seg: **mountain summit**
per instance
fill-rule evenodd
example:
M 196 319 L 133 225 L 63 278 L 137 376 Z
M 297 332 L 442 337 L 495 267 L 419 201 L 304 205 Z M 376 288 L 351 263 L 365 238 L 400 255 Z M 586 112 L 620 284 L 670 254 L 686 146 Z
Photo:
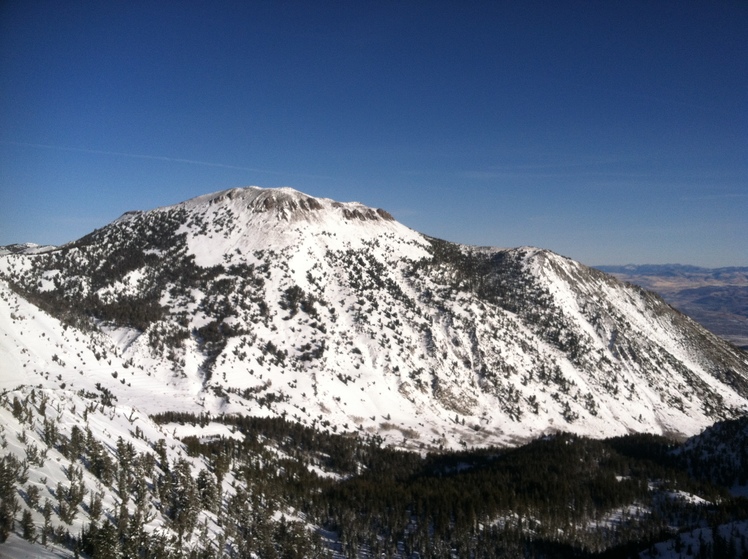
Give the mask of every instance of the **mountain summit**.
M 547 432 L 570 431 L 597 437 L 643 431 L 691 436 L 717 420 L 739 416 L 748 410 L 748 356 L 665 304 L 658 296 L 549 251 L 528 247 L 503 250 L 465 246 L 424 236 L 395 221 L 387 211 L 310 196 L 289 188 L 268 189 L 253 187 L 219 192 L 146 212 L 129 212 L 107 226 L 63 247 L 7 251 L 0 255 L 2 352 L 7 356 L 3 385 L 42 384 L 78 391 L 107 390 L 123 403 L 153 414 L 164 410 L 278 416 L 330 430 L 370 432 L 397 444 L 416 447 L 512 444 Z

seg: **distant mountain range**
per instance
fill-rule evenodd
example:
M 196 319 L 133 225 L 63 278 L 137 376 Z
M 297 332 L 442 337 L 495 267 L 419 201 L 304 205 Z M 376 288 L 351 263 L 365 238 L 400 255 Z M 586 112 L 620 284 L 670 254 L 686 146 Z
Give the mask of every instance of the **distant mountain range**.
M 710 330 L 744 349 L 748 349 L 748 267 L 729 267 L 713 269 L 681 265 L 628 265 L 626 266 L 597 266 L 597 268 L 624 281 L 636 284 L 660 294 L 667 302 L 696 320 Z

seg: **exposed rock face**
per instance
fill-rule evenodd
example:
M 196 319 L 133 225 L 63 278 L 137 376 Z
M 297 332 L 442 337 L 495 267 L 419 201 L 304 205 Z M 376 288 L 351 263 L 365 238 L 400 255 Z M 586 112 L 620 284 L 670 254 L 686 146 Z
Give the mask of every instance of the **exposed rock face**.
M 381 220 L 394 221 L 393 217 L 383 209 L 372 209 L 357 203 L 342 203 L 312 197 L 290 188 L 266 189 L 255 187 L 240 189 L 234 189 L 209 196 L 208 205 L 220 204 L 227 201 L 243 201 L 249 210 L 259 213 L 267 212 L 284 221 L 309 219 L 308 212 L 327 211 L 335 214 L 340 213 L 346 220 L 373 221 Z M 200 197 L 196 199 L 202 201 L 204 197 Z

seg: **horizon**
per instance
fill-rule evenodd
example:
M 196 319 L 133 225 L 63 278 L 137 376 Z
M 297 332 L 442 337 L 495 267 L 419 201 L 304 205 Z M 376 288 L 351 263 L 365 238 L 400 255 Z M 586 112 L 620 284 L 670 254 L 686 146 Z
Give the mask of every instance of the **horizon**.
M 531 2 L 514 5 L 457 2 L 360 4 L 257 1 L 210 6 L 199 2 L 131 4 L 81 2 L 62 6 L 51 2 L 0 5 L 0 245 L 28 243 L 62 245 L 108 224 L 124 212 L 172 205 L 203 194 L 242 186 L 291 187 L 312 196 L 382 208 L 417 232 L 463 244 L 494 247 L 538 246 L 592 266 L 659 265 L 671 262 L 708 268 L 748 267 L 748 6 L 738 1 L 707 5 L 695 2 L 606 4 Z
M 639 263 L 630 262 L 622 264 L 611 264 L 599 263 L 586 265 L 595 268 L 645 268 L 649 267 L 666 268 L 690 268 L 719 271 L 734 268 L 748 268 L 748 266 L 736 266 L 704 267 L 686 263 L 673 262 L 657 263 L 649 262 Z M 34 248 L 42 248 L 49 247 L 53 250 L 78 241 L 81 237 L 57 245 L 29 242 L 12 243 L 7 245 L 0 245 L 0 248 L 16 246 Z M 193 198 L 199 198 L 243 188 L 284 189 L 289 188 L 296 190 L 291 187 L 259 187 L 255 185 L 244 187 L 235 187 L 231 189 L 209 192 L 198 195 Z M 483 245 L 464 245 L 482 249 L 510 250 L 524 246 L 541 249 L 545 248 L 529 245 L 519 245 L 510 247 Z M 141 210 L 127 210 L 112 221 L 132 212 L 146 212 L 176 205 L 192 200 L 192 198 L 174 204 Z M 359 201 L 350 200 L 343 202 L 359 203 Z M 307 193 L 298 191 L 305 195 L 312 196 Z M 112 223 L 111 222 L 102 226 L 102 228 Z M 85 233 L 88 234 L 100 228 Z M 440 239 L 448 241 L 450 239 Z

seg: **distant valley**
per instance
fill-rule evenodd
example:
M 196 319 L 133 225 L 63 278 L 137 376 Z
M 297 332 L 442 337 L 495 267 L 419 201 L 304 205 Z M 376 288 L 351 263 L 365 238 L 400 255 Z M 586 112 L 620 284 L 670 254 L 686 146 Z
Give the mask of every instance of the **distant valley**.
M 709 330 L 721 336 L 742 349 L 748 349 L 748 267 L 730 267 L 713 269 L 681 265 L 629 265 L 625 266 L 596 266 L 600 270 L 613 275 L 623 281 L 639 285 L 660 295 L 669 303 L 679 310 L 695 319 Z

